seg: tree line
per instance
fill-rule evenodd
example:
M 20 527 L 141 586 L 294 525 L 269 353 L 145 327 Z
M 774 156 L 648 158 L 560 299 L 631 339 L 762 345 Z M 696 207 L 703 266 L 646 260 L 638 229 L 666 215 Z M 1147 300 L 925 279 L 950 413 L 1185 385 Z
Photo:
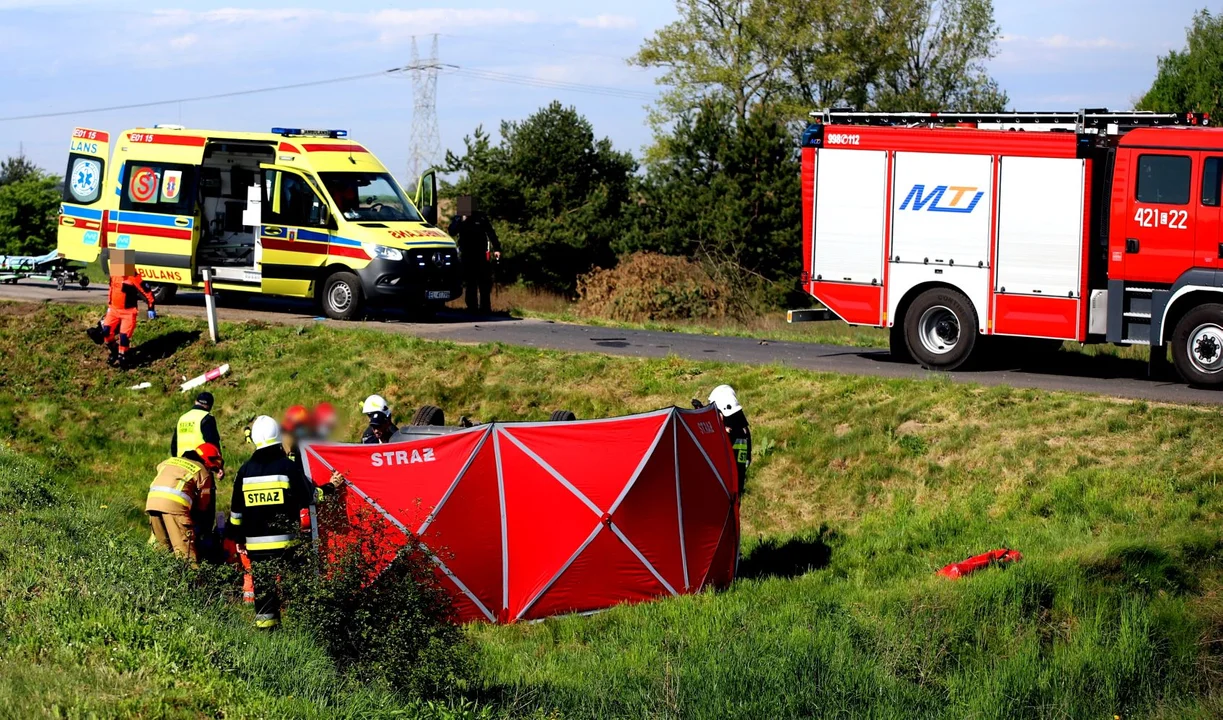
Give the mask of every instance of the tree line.
M 447 153 L 443 169 L 455 180 L 442 190 L 449 197 L 472 193 L 496 226 L 505 250 L 501 278 L 572 295 L 579 277 L 597 267 L 612 267 L 625 254 L 646 251 L 698 259 L 731 283 L 750 277 L 779 294 L 794 286 L 800 266 L 801 222 L 798 140 L 809 110 L 847 105 L 866 110 L 1002 110 L 1009 102 L 984 65 L 995 53 L 1000 32 L 989 0 L 676 0 L 677 20 L 655 32 L 628 62 L 659 71 L 660 99 L 648 110 L 654 138 L 640 158 L 616 147 L 574 108 L 553 102 L 523 120 L 502 122 L 494 135 L 481 126 L 464 139 L 463 148 Z M 1223 19 L 1204 10 L 1194 15 L 1185 46 L 1158 59 L 1157 77 L 1138 107 L 1158 111 L 1217 111 L 1223 103 Z M 20 158 L 9 158 L 0 177 L 0 253 L 34 253 L 54 247 L 57 180 Z

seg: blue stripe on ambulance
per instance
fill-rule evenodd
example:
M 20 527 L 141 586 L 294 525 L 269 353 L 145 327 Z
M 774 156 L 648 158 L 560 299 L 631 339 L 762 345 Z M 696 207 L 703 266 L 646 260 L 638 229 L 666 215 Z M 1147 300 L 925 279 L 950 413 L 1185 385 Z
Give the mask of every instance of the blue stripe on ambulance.
M 192 229 L 194 225 L 194 218 L 187 216 L 185 225 L 178 224 L 178 220 L 185 217 L 180 216 L 134 211 L 114 211 L 112 219 L 117 222 L 134 223 L 183 229 Z
M 67 205 L 61 205 L 61 213 L 68 217 L 81 218 L 91 220 L 96 220 L 101 221 L 103 212 L 98 210 L 80 207 L 76 207 Z

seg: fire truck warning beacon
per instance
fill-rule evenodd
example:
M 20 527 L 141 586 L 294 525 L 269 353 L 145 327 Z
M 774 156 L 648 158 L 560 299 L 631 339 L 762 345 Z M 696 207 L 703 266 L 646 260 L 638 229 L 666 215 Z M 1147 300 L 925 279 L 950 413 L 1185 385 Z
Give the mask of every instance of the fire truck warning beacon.
M 1153 346 L 1153 358 L 1170 342 L 1175 367 L 1188 383 L 1203 386 L 1223 386 L 1223 217 L 1220 212 L 1223 171 L 1223 129 L 1210 128 L 1208 115 L 1083 110 L 1077 113 L 880 113 L 833 110 L 815 114 L 803 137 L 804 289 L 847 323 L 891 328 L 891 352 L 910 356 L 927 368 L 953 370 L 1002 337 L 1025 338 L 1034 347 L 1065 340 Z

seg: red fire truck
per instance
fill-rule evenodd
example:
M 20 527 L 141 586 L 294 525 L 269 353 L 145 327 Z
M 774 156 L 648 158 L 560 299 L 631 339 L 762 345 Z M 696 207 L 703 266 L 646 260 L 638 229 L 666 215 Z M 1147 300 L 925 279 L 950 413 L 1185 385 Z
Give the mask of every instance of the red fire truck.
M 803 137 L 804 289 L 847 323 L 890 328 L 892 353 L 908 355 L 928 368 L 955 370 L 990 345 L 1023 349 L 1067 340 L 1153 346 L 1152 358 L 1166 357 L 1162 346 L 1171 343 L 1174 366 L 1188 383 L 1205 386 L 1223 385 L 1223 222 L 1220 211 L 1223 170 L 1223 129 L 1207 128 L 1209 116 L 1087 110 L 1076 113 L 876 113 L 834 110 L 816 114 Z

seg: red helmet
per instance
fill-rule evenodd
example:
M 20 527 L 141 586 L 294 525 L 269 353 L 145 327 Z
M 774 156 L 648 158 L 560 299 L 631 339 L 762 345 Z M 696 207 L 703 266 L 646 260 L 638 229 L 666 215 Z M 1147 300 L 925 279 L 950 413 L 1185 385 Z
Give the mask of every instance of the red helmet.
M 316 405 L 311 412 L 311 418 L 312 422 L 315 426 L 324 425 L 330 425 L 335 423 L 337 419 L 337 414 L 335 408 L 331 403 L 325 401 Z
M 196 448 L 195 452 L 201 459 L 205 467 L 210 471 L 215 472 L 224 468 L 224 461 L 220 449 L 211 443 L 204 443 Z
M 288 408 L 285 412 L 282 424 L 283 431 L 287 433 L 293 433 L 309 424 L 311 419 L 309 411 L 302 405 L 295 405 Z

